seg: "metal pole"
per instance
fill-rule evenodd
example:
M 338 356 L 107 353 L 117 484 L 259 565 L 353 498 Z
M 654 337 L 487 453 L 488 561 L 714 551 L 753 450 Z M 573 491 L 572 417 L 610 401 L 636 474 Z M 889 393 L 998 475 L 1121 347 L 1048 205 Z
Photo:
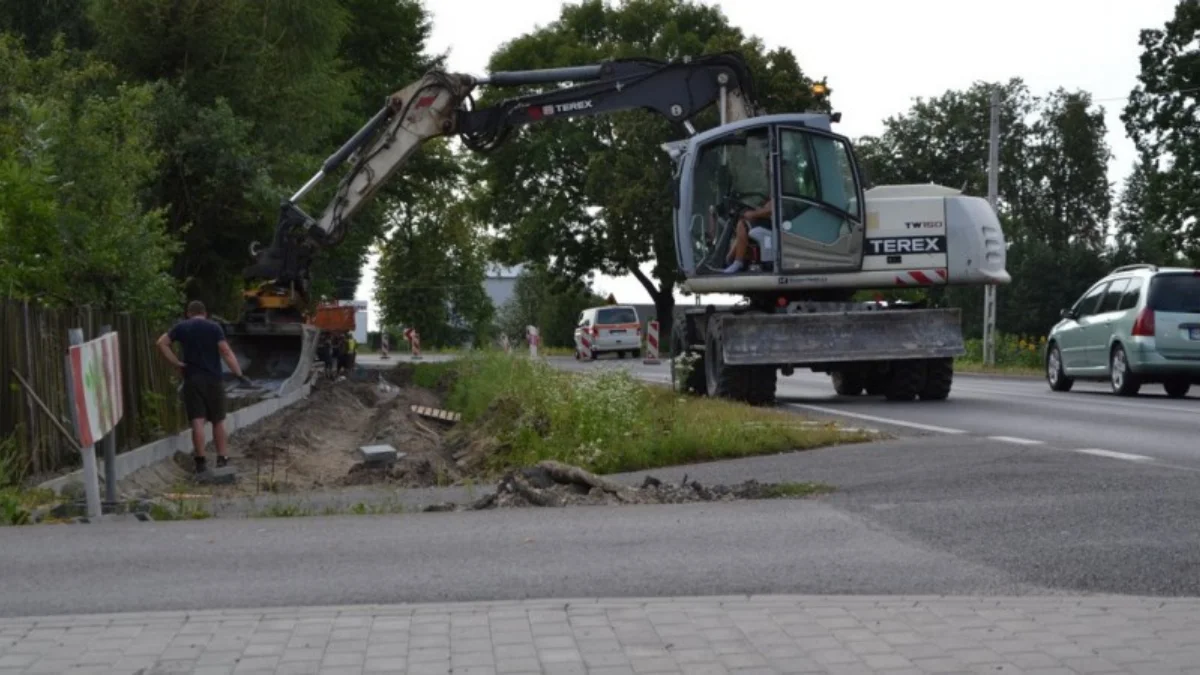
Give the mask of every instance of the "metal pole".
M 101 514 L 101 507 L 98 480 L 98 472 L 94 445 L 82 447 L 81 452 L 83 463 L 83 477 L 86 499 L 88 518 L 98 518 Z M 75 430 L 78 434 L 80 421 L 76 412 L 74 385 L 72 374 L 71 358 L 69 351 L 64 357 L 68 382 L 67 390 L 70 406 L 70 411 Z M 83 330 L 78 328 L 69 329 L 69 344 L 78 345 L 84 343 Z
M 106 501 L 110 504 L 115 504 L 117 500 L 115 459 L 116 449 L 116 424 L 110 433 L 101 440 L 101 444 L 104 456 L 105 469 Z M 111 326 L 106 324 L 100 327 L 99 335 L 103 336 L 111 331 Z
M 1000 91 L 997 87 L 991 91 L 990 114 L 988 189 L 988 200 L 998 217 L 999 129 Z M 984 324 L 983 328 L 984 346 L 984 365 L 995 366 L 995 343 L 996 305 L 997 287 L 993 284 L 987 284 L 984 290 Z

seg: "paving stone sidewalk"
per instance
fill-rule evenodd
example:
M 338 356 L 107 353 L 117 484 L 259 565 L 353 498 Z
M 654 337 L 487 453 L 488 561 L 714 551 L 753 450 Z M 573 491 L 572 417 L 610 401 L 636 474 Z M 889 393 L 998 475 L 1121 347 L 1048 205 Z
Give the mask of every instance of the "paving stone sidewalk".
M 715 598 L 641 599 L 598 599 L 422 605 L 392 605 L 149 613 L 0 619 L 0 675 L 35 673 L 196 673 L 387 673 L 472 675 L 522 673 L 611 675 L 761 673 L 1200 673 L 1200 600 L 1116 597 L 981 598 L 740 596 Z

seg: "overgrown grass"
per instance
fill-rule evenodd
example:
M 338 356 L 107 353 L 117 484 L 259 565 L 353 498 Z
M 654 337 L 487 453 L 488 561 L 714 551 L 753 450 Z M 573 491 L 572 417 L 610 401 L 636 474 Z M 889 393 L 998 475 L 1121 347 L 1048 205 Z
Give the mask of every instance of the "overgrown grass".
M 965 344 L 968 353 L 956 361 L 955 369 L 962 372 L 989 373 L 1026 376 L 1040 376 L 1044 374 L 1043 370 L 1046 340 L 1045 336 L 1037 337 L 1024 337 L 998 333 L 996 343 L 995 366 L 984 366 L 982 340 L 976 339 L 967 340 Z
M 448 364 L 418 364 L 414 382 L 438 381 L 449 367 L 453 375 L 446 406 L 463 414 L 464 423 L 480 437 L 494 437 L 499 445 L 490 468 L 495 471 L 529 465 L 545 459 L 557 460 L 602 473 L 641 470 L 694 462 L 807 449 L 870 439 L 867 433 L 844 433 L 832 425 L 801 425 L 797 415 L 720 400 L 679 396 L 667 389 L 647 386 L 620 369 L 587 376 L 565 372 L 539 361 L 496 354 L 479 354 Z

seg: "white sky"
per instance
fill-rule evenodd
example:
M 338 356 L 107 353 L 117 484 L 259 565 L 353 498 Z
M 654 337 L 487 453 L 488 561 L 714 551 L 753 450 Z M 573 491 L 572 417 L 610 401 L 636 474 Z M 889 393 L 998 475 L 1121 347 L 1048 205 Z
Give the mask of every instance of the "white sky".
M 816 79 L 827 76 L 835 109 L 844 114 L 838 131 L 852 138 L 881 132 L 884 118 L 907 110 L 915 96 L 930 97 L 980 81 L 1022 77 L 1036 96 L 1060 87 L 1088 90 L 1106 111 L 1108 141 L 1115 156 L 1110 165 L 1110 180 L 1118 187 L 1136 156 L 1119 118 L 1124 99 L 1136 83 L 1139 55 L 1138 30 L 1161 27 L 1172 16 L 1177 0 L 1009 0 L 997 3 L 974 0 L 846 0 L 815 2 L 776 0 L 740 0 L 733 2 L 700 1 L 721 6 L 728 19 L 749 35 L 761 37 L 769 49 L 782 45 L 792 50 L 806 74 Z M 557 19 L 561 0 L 426 0 L 434 22 L 429 49 L 435 52 L 449 51 L 449 70 L 482 75 L 491 53 L 505 42 Z M 647 303 L 651 300 L 634 277 L 598 277 L 596 287 L 603 295 L 612 292 L 621 303 Z M 370 300 L 374 294 L 373 259 L 366 270 L 356 297 Z

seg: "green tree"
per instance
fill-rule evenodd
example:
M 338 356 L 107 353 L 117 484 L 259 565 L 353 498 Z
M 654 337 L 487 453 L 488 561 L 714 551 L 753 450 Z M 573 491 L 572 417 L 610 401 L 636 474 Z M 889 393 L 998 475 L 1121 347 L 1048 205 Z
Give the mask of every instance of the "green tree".
M 90 57 L 67 52 L 60 38 L 44 58 L 31 58 L 12 35 L 0 35 L 0 294 L 28 298 L 50 305 L 69 306 L 89 305 L 135 312 L 151 318 L 164 318 L 178 306 L 177 288 L 166 272 L 177 247 L 165 231 L 163 214 L 143 204 L 139 196 L 153 179 L 157 159 L 150 131 L 156 92 L 150 85 L 124 85 L 110 66 Z
M 1126 130 L 1140 152 L 1144 177 L 1139 177 L 1142 203 L 1149 216 L 1142 226 L 1154 241 L 1171 240 L 1174 246 L 1194 264 L 1200 264 L 1200 158 L 1200 124 L 1197 119 L 1197 110 L 1200 106 L 1200 44 L 1196 41 L 1200 30 L 1200 0 L 1179 0 L 1172 18 L 1160 29 L 1141 30 L 1139 42 L 1143 49 L 1140 59 L 1141 73 L 1121 117 Z
M 478 178 L 484 189 L 481 204 L 486 220 L 497 228 L 502 243 L 498 257 L 508 263 L 549 260 L 556 275 L 577 278 L 596 270 L 613 275 L 633 274 L 654 300 L 664 333 L 669 332 L 675 287 L 682 279 L 676 265 L 671 215 L 671 163 L 660 144 L 680 137 L 681 131 L 650 112 L 633 111 L 591 118 L 548 122 L 515 131 L 506 143 L 488 155 Z M 754 76 L 760 102 L 772 112 L 827 109 L 827 102 L 810 94 L 811 80 L 802 72 L 793 54 L 785 48 L 771 51 L 730 23 L 719 8 L 684 0 L 625 0 L 613 5 L 597 0 L 563 5 L 559 20 L 507 43 L 492 56 L 489 66 L 493 71 L 584 65 L 611 58 L 642 56 L 663 59 L 734 50 L 744 55 Z M 481 106 L 518 92 L 489 92 L 480 100 Z M 695 124 L 704 129 L 717 122 L 714 110 Z M 650 276 L 640 268 L 653 262 Z
M 1026 167 L 1030 160 L 1031 119 L 1037 108 L 1037 102 L 1021 79 L 1014 78 L 1002 83 L 978 82 L 964 90 L 950 90 L 934 98 L 917 98 L 908 111 L 887 118 L 884 122 L 884 133 L 877 137 L 868 136 L 857 140 L 856 149 L 872 184 L 935 183 L 963 190 L 966 194 L 987 195 L 991 90 L 1000 90 L 1000 164 L 998 208 L 1008 218 L 1027 209 L 1030 176 L 1025 171 L 1005 170 L 1010 167 Z
M 1003 332 L 1040 334 L 1057 320 L 1058 311 L 1105 270 L 1108 263 L 1104 243 L 1110 217 L 1112 190 L 1107 178 L 1108 149 L 1102 109 L 1093 105 L 1089 93 L 1057 90 L 1045 97 L 1034 97 L 1020 78 L 1001 83 L 978 82 L 966 89 L 916 101 L 909 111 L 886 119 L 883 134 L 858 140 L 858 151 L 874 184 L 931 182 L 961 189 L 968 195 L 986 196 L 987 184 L 991 90 L 1000 89 L 1000 165 L 997 208 L 1008 242 L 1008 268 L 1014 283 L 999 290 L 997 322 Z M 982 330 L 982 293 L 979 288 L 932 289 L 928 294 L 935 301 L 963 308 L 965 334 L 976 337 Z M 1048 280 L 1048 268 L 1057 272 Z
M 1125 182 L 1115 214 L 1117 246 L 1113 263 L 1119 265 L 1138 263 L 1147 263 L 1163 265 L 1179 264 L 1179 245 L 1176 235 L 1176 228 L 1170 226 L 1163 212 L 1163 203 L 1152 198 L 1158 191 L 1155 183 L 1162 180 L 1162 175 L 1148 168 L 1154 165 L 1152 158 L 1142 158 L 1136 162 Z
M 398 204 L 390 216 L 391 228 L 383 244 L 377 271 L 376 302 L 380 309 L 380 325 L 414 327 L 419 331 L 423 346 L 459 345 L 466 342 L 483 343 L 490 340 L 495 309 L 483 288 L 489 245 L 482 230 L 472 218 L 468 204 L 454 197 L 462 189 L 463 175 L 460 171 L 414 188 L 412 200 Z M 426 151 L 439 161 L 447 161 L 450 151 L 445 141 L 426 145 Z
M 25 48 L 34 55 L 45 56 L 55 51 L 55 39 L 61 35 L 67 48 L 89 49 L 93 41 L 93 34 L 85 13 L 86 0 L 11 0 L 0 4 L 0 33 L 11 33 L 19 36 L 24 40 Z
M 170 0 L 123 0 L 89 4 L 89 17 L 96 29 L 99 54 L 115 63 L 127 78 L 161 84 L 152 127 L 163 159 L 154 188 L 154 202 L 168 208 L 170 229 L 182 236 L 186 248 L 176 260 L 174 274 L 186 282 L 189 295 L 202 298 L 217 310 L 236 311 L 241 269 L 250 263 L 249 242 L 269 240 L 277 218 L 279 202 L 307 177 L 329 151 L 327 140 L 333 127 L 346 124 L 355 111 L 349 109 L 353 82 L 342 76 L 341 41 L 348 29 L 349 14 L 337 0 L 293 0 L 265 3 L 248 0 L 217 0 L 201 3 L 181 3 Z
M 574 343 L 574 332 L 579 314 L 586 308 L 604 304 L 605 299 L 599 296 L 584 282 L 577 278 L 565 279 L 557 276 L 544 264 L 535 263 L 525 267 L 516 279 L 513 295 L 500 310 L 498 323 L 501 332 L 516 340 L 523 340 L 528 325 L 537 326 L 544 345 L 548 347 L 572 347 Z

